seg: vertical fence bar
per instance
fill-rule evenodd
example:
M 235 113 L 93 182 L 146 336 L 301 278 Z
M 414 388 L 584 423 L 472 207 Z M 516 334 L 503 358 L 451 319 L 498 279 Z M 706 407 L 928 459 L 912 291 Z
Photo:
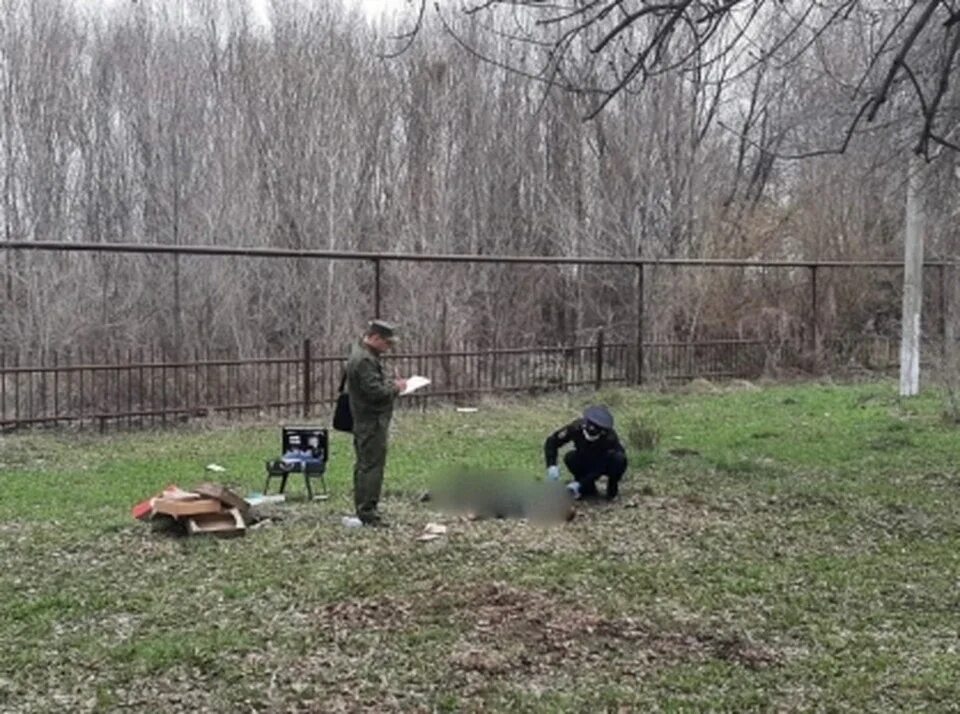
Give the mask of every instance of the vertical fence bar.
M 484 364 L 485 368 L 484 373 L 483 387 L 489 395 L 493 392 L 492 353 L 488 341 L 484 358 Z
M 141 412 L 145 411 L 146 394 L 145 389 L 144 364 L 145 354 L 142 344 L 137 350 L 138 358 L 138 402 L 137 411 Z M 138 418 L 141 426 L 146 422 L 145 417 L 141 414 Z
M 337 371 L 336 367 L 338 363 L 334 361 L 335 362 L 324 362 L 325 367 L 326 379 L 324 382 L 327 392 L 330 396 L 331 401 L 335 401 L 338 395 L 337 390 L 338 383 L 337 380 Z M 324 401 L 328 401 L 326 395 L 324 397 Z
M 642 386 L 644 375 L 643 376 L 644 354 L 643 342 L 644 332 L 644 263 L 637 263 L 636 293 L 637 323 L 636 328 L 637 332 L 636 339 L 637 352 L 636 375 L 636 383 Z
M 280 416 L 282 408 L 278 405 L 281 400 L 281 379 L 280 375 L 281 363 L 278 361 L 271 364 L 269 373 L 273 378 L 273 384 L 271 390 L 271 401 L 276 405 L 273 407 L 275 415 Z
M 956 285 L 957 269 L 956 264 L 952 263 L 944 269 L 950 270 L 945 283 L 946 291 L 944 301 L 945 313 L 944 332 L 945 354 L 948 360 L 944 366 L 950 367 L 949 359 L 955 354 L 956 336 L 956 327 L 955 312 L 957 293 Z M 952 367 L 956 371 L 957 362 Z
M 84 359 L 82 348 L 78 348 L 76 355 L 79 368 L 77 372 L 78 378 L 78 399 L 79 397 L 77 412 L 78 422 L 78 426 L 82 427 L 85 408 L 84 373 L 83 367 Z
M 114 398 L 114 428 L 119 431 L 122 425 L 122 422 L 119 416 L 123 410 L 123 402 L 121 392 L 121 368 L 120 347 L 114 347 L 114 387 L 115 391 Z
M 177 343 L 175 347 L 174 365 L 174 385 L 175 403 L 174 408 L 179 412 L 184 408 L 185 398 L 186 400 L 184 386 L 187 381 L 187 374 L 184 367 L 184 347 L 181 333 L 177 337 Z M 177 421 L 182 414 L 174 413 L 174 421 Z
M 604 331 L 602 327 L 597 330 L 596 338 L 595 359 L 595 387 L 598 391 L 602 388 L 603 378 L 604 348 Z
M 381 261 L 377 259 L 373 260 L 374 268 L 374 317 L 378 320 L 381 316 Z
M 49 416 L 49 408 L 47 396 L 48 387 L 47 378 L 47 368 L 50 363 L 48 353 L 45 348 L 41 353 L 42 357 L 41 361 L 40 386 L 40 401 L 41 417 L 46 418 Z
M 53 354 L 53 415 L 55 425 L 59 425 L 59 421 L 61 416 L 60 411 L 59 386 L 59 362 L 58 351 L 54 349 Z
M 94 386 L 93 396 L 96 401 L 96 407 L 93 411 L 97 419 L 98 433 L 104 433 L 106 428 L 106 420 L 105 416 L 109 410 L 109 402 L 110 376 L 109 371 L 105 368 L 108 364 L 108 354 L 106 344 L 101 349 L 99 361 L 96 357 L 94 347 L 94 358 L 91 362 L 92 366 L 101 366 L 105 369 L 93 369 L 94 381 Z
M 258 360 L 254 365 L 254 402 L 256 406 L 255 412 L 258 417 L 260 416 L 263 410 L 263 400 L 261 392 L 261 374 L 263 363 Z
M 418 359 L 418 373 L 422 375 L 429 375 L 432 380 L 437 380 L 437 371 L 432 366 L 434 362 L 433 358 L 429 356 L 425 356 L 430 350 L 430 345 L 421 338 L 418 351 L 420 355 Z M 424 394 L 420 399 L 418 403 L 418 409 L 425 410 L 429 400 L 428 394 Z
M 242 418 L 243 414 L 242 401 L 242 363 L 240 363 L 240 354 L 239 350 L 235 353 L 230 353 L 226 358 L 232 362 L 228 367 L 228 403 L 232 407 L 226 414 Z
M 942 263 L 939 267 L 939 332 L 941 339 L 941 355 L 945 366 L 948 355 L 947 344 L 947 311 L 945 267 Z
M 309 418 L 311 409 L 312 384 L 311 373 L 311 340 L 308 338 L 303 341 L 303 418 Z
M 168 359 L 166 346 L 161 351 L 161 366 L 160 370 L 161 376 L 161 390 L 162 408 L 161 423 L 166 425 L 167 417 L 168 400 L 167 385 L 168 378 L 167 375 L 167 367 Z
M 477 381 L 477 372 L 479 365 L 476 350 L 476 342 L 468 342 L 467 347 L 469 353 L 467 359 L 469 365 L 468 370 L 469 379 L 468 384 L 468 399 L 475 400 L 477 395 L 478 382 Z
M 216 395 L 214 399 L 214 404 L 217 409 L 223 405 L 223 394 L 222 385 L 223 381 L 221 377 L 221 365 L 210 365 L 212 366 L 215 384 Z M 219 358 L 217 350 L 214 350 L 213 355 L 213 360 L 218 360 Z
M 158 373 L 163 371 L 159 368 L 160 363 L 159 349 L 156 344 L 151 344 L 150 373 L 150 394 L 149 396 L 151 416 L 151 426 L 155 425 L 156 421 L 162 417 L 158 413 L 162 408 L 162 383 L 159 391 L 157 385 Z
M 126 403 L 127 417 L 126 421 L 128 430 L 133 427 L 133 368 L 133 356 L 132 349 L 128 346 L 126 350 L 126 361 L 127 365 L 126 374 L 126 388 L 127 398 Z
M 139 404 L 138 409 L 141 413 L 139 418 L 141 428 L 145 428 L 148 423 L 148 419 L 153 419 L 150 415 L 145 414 L 149 409 L 151 384 L 150 386 L 151 372 L 149 367 L 150 357 L 152 350 L 152 345 L 149 349 L 141 345 L 138 349 L 139 359 L 138 378 L 139 382 L 138 389 L 138 394 Z
M 200 357 L 199 348 L 195 345 L 192 350 L 193 354 L 193 389 L 192 402 L 190 406 L 192 414 L 199 414 L 200 402 L 200 391 L 199 386 L 200 376 Z
M 815 371 L 817 365 L 818 341 L 818 331 L 819 327 L 818 322 L 818 307 L 817 266 L 810 267 L 811 273 L 811 279 L 810 283 L 811 289 L 811 297 L 810 336 L 810 347 L 812 358 L 812 363 Z
M 211 348 L 208 342 L 204 351 L 205 354 L 204 359 L 205 363 L 204 370 L 205 375 L 204 380 L 204 403 L 207 408 L 208 415 L 213 415 L 216 404 L 216 394 L 214 388 L 216 381 L 216 374 L 215 369 L 211 363 L 212 359 Z
M 36 355 L 28 355 L 26 376 L 27 378 L 27 411 L 26 418 L 31 419 L 36 416 L 34 402 L 34 370 Z

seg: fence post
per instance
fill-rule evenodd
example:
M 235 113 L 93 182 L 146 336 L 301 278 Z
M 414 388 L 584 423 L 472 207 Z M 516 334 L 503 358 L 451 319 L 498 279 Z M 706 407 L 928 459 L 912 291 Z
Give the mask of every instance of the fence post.
M 374 318 L 379 319 L 381 316 L 381 262 L 378 258 L 373 260 L 374 266 Z
M 603 375 L 604 349 L 604 330 L 602 327 L 597 330 L 595 356 L 595 386 L 596 390 L 602 389 Z
M 636 264 L 637 270 L 636 301 L 637 299 L 637 333 L 636 337 L 637 345 L 637 362 L 636 366 L 637 370 L 636 383 L 640 386 L 643 382 L 644 349 L 643 347 L 644 325 L 644 264 L 641 262 Z
M 939 330 L 942 341 L 941 350 L 941 356 L 945 364 L 948 356 L 947 341 L 947 312 L 946 283 L 945 274 L 946 266 L 942 263 L 939 267 Z
M 312 385 L 312 377 L 311 372 L 312 368 L 311 353 L 311 342 L 309 338 L 303 340 L 303 386 L 302 405 L 303 417 L 306 418 L 310 416 L 311 407 Z
M 811 272 L 811 306 L 810 329 L 810 346 L 812 358 L 812 365 L 815 372 L 818 364 L 818 359 L 819 337 L 818 332 L 819 328 L 818 321 L 818 299 L 817 276 L 817 265 L 810 266 Z
M 957 268 L 955 262 L 944 266 L 948 279 L 944 281 L 943 329 L 945 365 L 956 373 L 958 364 L 956 360 L 956 331 L 955 308 L 957 293 L 956 288 Z

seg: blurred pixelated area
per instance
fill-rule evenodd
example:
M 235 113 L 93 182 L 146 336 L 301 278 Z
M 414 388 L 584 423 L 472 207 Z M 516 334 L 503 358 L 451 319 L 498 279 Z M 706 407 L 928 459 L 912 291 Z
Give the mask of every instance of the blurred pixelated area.
M 571 520 L 575 514 L 574 502 L 570 494 L 561 483 L 534 481 L 526 474 L 501 470 L 459 469 L 450 471 L 435 478 L 431 486 L 429 498 L 436 503 L 438 509 L 451 514 L 463 516 L 473 519 L 526 519 L 539 524 L 561 523 Z

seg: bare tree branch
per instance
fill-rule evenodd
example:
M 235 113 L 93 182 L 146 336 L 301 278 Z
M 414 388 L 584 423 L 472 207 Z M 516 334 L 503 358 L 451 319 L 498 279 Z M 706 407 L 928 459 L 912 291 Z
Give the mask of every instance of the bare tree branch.
M 419 8 L 416 20 L 412 28 L 406 32 L 391 36 L 392 40 L 402 41 L 402 45 L 395 51 L 381 54 L 379 56 L 385 59 L 390 59 L 395 58 L 405 53 L 412 46 L 421 30 L 426 8 L 427 0 L 420 0 Z M 435 5 L 439 10 L 439 4 Z
M 890 67 L 884 80 L 879 89 L 875 92 L 871 102 L 871 107 L 867 115 L 867 121 L 873 121 L 882 104 L 886 101 L 889 92 L 898 71 L 904 63 L 906 57 L 922 31 L 929 21 L 939 3 L 931 0 L 902 44 L 897 54 L 891 62 Z
M 823 63 L 821 75 L 837 87 L 852 88 L 852 99 L 857 103 L 854 118 L 838 144 L 847 147 L 852 130 L 863 120 L 874 123 L 902 78 L 912 86 L 911 94 L 921 109 L 921 145 L 925 146 L 946 116 L 944 98 L 950 90 L 949 75 L 957 53 L 951 49 L 941 53 L 932 72 L 926 68 L 911 79 L 903 70 L 908 58 L 922 47 L 928 57 L 935 39 L 930 27 L 941 26 L 948 46 L 954 48 L 953 28 L 960 23 L 960 12 L 954 3 L 938 0 L 923 2 L 899 2 L 879 8 L 854 0 L 823 0 L 799 4 L 799 13 L 790 12 L 790 4 L 765 0 L 581 0 L 567 3 L 544 0 L 482 0 L 463 11 L 472 17 L 506 7 L 516 8 L 518 23 L 530 21 L 528 27 L 560 28 L 544 67 L 538 74 L 521 67 L 519 74 L 579 93 L 598 94 L 603 98 L 584 116 L 587 120 L 596 118 L 618 94 L 640 92 L 651 79 L 675 72 L 699 76 L 707 83 L 717 79 L 698 74 L 706 68 L 724 64 L 721 74 L 723 83 L 736 83 L 763 64 L 785 71 L 809 56 L 813 47 L 823 47 L 830 31 L 852 21 L 864 22 L 867 29 L 883 12 L 891 22 L 877 45 L 872 47 L 855 84 Z M 588 52 L 604 62 L 608 80 L 586 88 L 569 69 L 574 62 L 584 62 L 573 40 L 583 37 Z M 861 102 L 863 89 L 882 66 L 884 72 L 869 95 L 866 111 Z M 511 63 L 500 58 L 491 63 L 508 70 Z M 757 24 L 765 16 L 773 32 Z M 789 18 L 784 23 L 776 23 L 777 13 Z M 536 43 L 533 33 L 520 40 Z M 633 48 L 629 43 L 639 40 L 640 46 Z M 474 48 L 473 55 L 485 59 Z
M 960 49 L 960 30 L 950 24 L 948 31 L 952 33 L 952 39 L 946 56 L 942 64 L 940 75 L 936 90 L 930 104 L 929 109 L 925 111 L 926 119 L 920 142 L 920 147 L 926 158 L 927 155 L 927 138 L 934 138 L 935 123 L 940 105 L 948 90 L 950 75 L 953 69 L 954 60 Z M 922 94 L 918 87 L 917 94 Z

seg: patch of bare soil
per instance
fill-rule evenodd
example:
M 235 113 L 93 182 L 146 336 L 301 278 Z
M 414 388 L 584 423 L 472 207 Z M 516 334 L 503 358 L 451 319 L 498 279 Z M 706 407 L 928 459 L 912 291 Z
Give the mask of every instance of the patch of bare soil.
M 384 631 L 404 629 L 410 626 L 415 617 L 414 606 L 411 602 L 390 596 L 376 598 L 368 598 L 352 601 L 341 601 L 326 604 L 316 609 L 311 619 L 336 636 L 340 634 L 348 635 L 352 631 L 361 629 L 369 631 Z
M 462 587 L 444 584 L 430 589 L 421 597 L 382 596 L 328 604 L 316 609 L 309 618 L 334 638 L 340 654 L 329 651 L 314 663 L 319 671 L 338 669 L 337 660 L 349 655 L 362 658 L 374 655 L 363 647 L 353 648 L 351 639 L 373 637 L 379 644 L 377 658 L 391 649 L 391 644 L 424 627 L 448 626 L 457 639 L 439 650 L 414 655 L 418 670 L 406 672 L 405 694 L 391 704 L 388 698 L 364 703 L 362 695 L 362 676 L 351 666 L 355 678 L 340 670 L 336 679 L 343 690 L 338 697 L 325 686 L 328 711 L 416 711 L 441 681 L 445 690 L 455 686 L 463 706 L 477 705 L 479 712 L 490 690 L 498 680 L 531 689 L 547 689 L 558 681 L 575 682 L 581 677 L 600 673 L 636 679 L 673 664 L 720 659 L 751 668 L 775 667 L 784 661 L 781 654 L 766 646 L 735 635 L 703 631 L 684 626 L 671 629 L 635 618 L 607 618 L 589 607 L 573 605 L 549 594 L 500 582 Z
M 578 607 L 559 602 L 545 594 L 500 583 L 494 583 L 464 592 L 456 609 L 472 626 L 450 661 L 455 668 L 493 674 L 519 670 L 535 673 L 564 666 L 592 668 L 607 659 L 607 665 L 623 671 L 651 670 L 680 662 L 718 658 L 755 668 L 778 664 L 781 657 L 769 648 L 739 637 L 695 631 L 667 630 L 634 618 L 607 618 L 586 607 Z

